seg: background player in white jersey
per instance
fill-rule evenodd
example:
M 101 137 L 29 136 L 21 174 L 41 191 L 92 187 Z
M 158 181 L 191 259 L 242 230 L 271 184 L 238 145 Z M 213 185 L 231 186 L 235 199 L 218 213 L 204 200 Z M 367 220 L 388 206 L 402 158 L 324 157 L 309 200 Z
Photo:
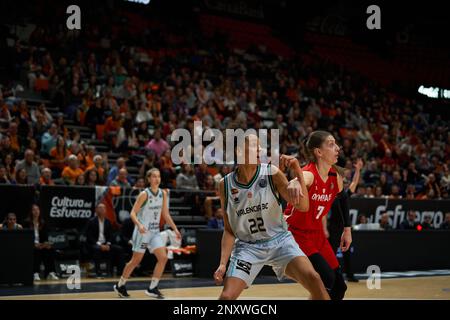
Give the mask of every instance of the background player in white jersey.
M 245 160 L 244 164 L 238 164 L 237 169 L 220 180 L 219 189 L 222 208 L 226 213 L 224 217 L 225 226 L 222 240 L 220 265 L 213 276 L 217 284 L 221 284 L 226 271 L 226 265 L 230 258 L 230 263 L 220 299 L 236 299 L 246 287 L 249 287 L 264 265 L 271 265 L 280 280 L 286 275 L 301 284 L 309 291 L 312 299 L 330 299 L 319 275 L 314 269 L 309 260 L 297 245 L 283 218 L 279 195 L 288 201 L 293 201 L 300 208 L 307 209 L 309 204 L 306 187 L 300 165 L 294 157 L 281 156 L 282 165 L 286 164 L 296 172 L 297 179 L 289 182 L 283 173 L 275 166 L 268 164 L 261 164 L 255 155 L 259 152 L 259 141 L 256 135 L 250 135 L 245 138 L 244 146 L 238 146 L 237 152 L 239 158 L 243 153 Z
M 126 264 L 121 278 L 114 288 L 120 297 L 129 297 L 125 285 L 127 280 L 133 271 L 140 263 L 147 249 L 157 257 L 157 263 L 154 269 L 151 283 L 149 288 L 144 292 L 149 296 L 161 299 L 164 297 L 157 287 L 164 270 L 167 260 L 167 251 L 160 234 L 160 221 L 161 215 L 174 231 L 179 239 L 181 235 L 171 217 L 168 208 L 168 197 L 166 191 L 159 188 L 161 180 L 160 171 L 155 168 L 150 170 L 146 174 L 150 187 L 140 193 L 133 207 L 130 215 L 135 227 L 132 238 L 133 246 L 133 255 L 130 261 Z

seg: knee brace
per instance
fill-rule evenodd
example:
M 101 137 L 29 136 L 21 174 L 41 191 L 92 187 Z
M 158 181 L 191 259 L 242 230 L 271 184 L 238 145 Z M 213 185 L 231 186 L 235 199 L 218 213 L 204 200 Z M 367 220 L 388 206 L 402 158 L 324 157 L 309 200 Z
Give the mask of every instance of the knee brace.
M 323 257 L 318 253 L 315 253 L 308 257 L 312 264 L 315 270 L 320 276 L 323 283 L 328 292 L 334 287 L 335 279 L 335 274 L 334 272 Z
M 344 298 L 346 290 L 347 290 L 347 286 L 344 280 L 340 267 L 334 270 L 335 279 L 334 284 L 331 290 L 329 291 L 330 297 L 333 300 L 341 300 Z

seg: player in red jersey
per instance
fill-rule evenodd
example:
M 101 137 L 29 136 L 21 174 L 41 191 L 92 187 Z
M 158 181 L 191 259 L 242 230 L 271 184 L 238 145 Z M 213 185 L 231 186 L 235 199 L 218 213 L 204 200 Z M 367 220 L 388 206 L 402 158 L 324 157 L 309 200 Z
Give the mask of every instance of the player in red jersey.
M 325 234 L 322 219 L 327 214 L 336 198 L 343 204 L 347 201 L 346 194 L 343 190 L 343 178 L 337 171 L 335 165 L 337 161 L 340 149 L 332 135 L 325 131 L 313 131 L 306 142 L 306 149 L 312 161 L 302 169 L 309 196 L 309 210 L 303 212 L 288 204 L 285 210 L 285 218 L 294 237 L 301 249 L 308 257 L 319 274 L 332 299 L 339 300 L 343 298 L 347 288 L 341 272 L 338 261 L 330 244 Z M 344 231 L 342 235 L 340 247 L 343 252 L 347 251 L 352 241 L 348 210 L 342 210 L 345 206 L 339 205 L 344 222 Z

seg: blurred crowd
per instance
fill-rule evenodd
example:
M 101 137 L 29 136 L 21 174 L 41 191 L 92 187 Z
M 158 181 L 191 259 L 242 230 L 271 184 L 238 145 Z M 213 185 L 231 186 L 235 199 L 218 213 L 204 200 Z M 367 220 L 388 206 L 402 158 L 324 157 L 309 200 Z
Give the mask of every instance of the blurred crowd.
M 447 121 L 429 105 L 397 93 L 357 74 L 345 70 L 304 52 L 300 52 L 290 59 L 275 56 L 261 48 L 250 47 L 246 50 L 229 49 L 225 36 L 205 40 L 195 25 L 185 30 L 185 38 L 178 35 L 183 26 L 157 24 L 152 31 L 126 41 L 127 23 L 123 23 L 115 32 L 95 25 L 78 33 L 56 28 L 37 26 L 26 43 L 18 41 L 12 49 L 14 77 L 27 89 L 37 91 L 60 111 L 55 117 L 48 112 L 44 102 L 31 109 L 26 99 L 16 98 L 17 82 L 3 83 L 0 94 L 0 183 L 15 184 L 47 184 L 144 186 L 143 176 L 149 168 L 158 167 L 162 172 L 163 187 L 213 190 L 221 176 L 232 170 L 230 166 L 183 165 L 179 167 L 173 164 L 170 156 L 172 132 L 178 128 L 187 128 L 194 135 L 194 121 L 202 121 L 203 128 L 279 129 L 281 153 L 304 155 L 303 142 L 309 133 L 317 129 L 327 130 L 333 133 L 341 145 L 340 165 L 348 169 L 345 174 L 351 180 L 353 163 L 358 157 L 364 160 L 360 183 L 354 197 L 380 197 L 416 199 L 445 199 L 449 197 L 450 178 L 449 165 L 450 137 Z M 121 155 L 114 166 L 109 167 L 108 152 L 98 152 L 93 141 L 104 141 L 111 152 Z M 78 130 L 67 129 L 66 122 L 69 118 L 79 126 L 90 128 L 93 134 L 90 142 L 82 139 Z M 127 166 L 136 166 L 139 170 L 138 179 L 129 177 Z

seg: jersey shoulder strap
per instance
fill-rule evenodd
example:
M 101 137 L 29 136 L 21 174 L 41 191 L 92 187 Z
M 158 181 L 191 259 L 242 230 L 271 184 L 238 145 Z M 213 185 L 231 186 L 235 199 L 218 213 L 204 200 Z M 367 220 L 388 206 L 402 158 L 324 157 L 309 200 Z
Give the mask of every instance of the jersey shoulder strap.
M 271 164 L 267 164 L 267 178 L 269 182 L 270 187 L 273 194 L 274 195 L 278 202 L 278 204 L 281 204 L 281 200 L 280 197 L 278 190 L 277 191 L 273 182 L 272 170 L 272 166 Z
M 314 162 L 310 162 L 301 169 L 304 171 L 308 171 L 314 174 L 316 174 L 317 170 L 316 169 L 315 163 Z
M 228 203 L 230 188 L 229 180 L 231 176 L 231 174 L 235 171 L 233 171 L 224 176 L 224 207 L 226 213 Z

